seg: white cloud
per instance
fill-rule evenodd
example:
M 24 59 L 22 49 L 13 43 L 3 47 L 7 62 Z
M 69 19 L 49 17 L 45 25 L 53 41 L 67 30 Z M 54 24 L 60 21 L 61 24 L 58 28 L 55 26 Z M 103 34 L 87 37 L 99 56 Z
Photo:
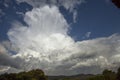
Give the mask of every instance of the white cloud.
M 59 6 L 63 6 L 64 7 L 68 10 L 73 11 L 76 6 L 77 5 L 82 3 L 86 1 L 84 0 L 15 0 L 19 3 L 25 2 L 33 6 L 34 7 L 40 7 L 46 5 L 55 5 L 59 7 Z
M 88 32 L 84 35 L 88 38 L 89 38 L 91 34 L 91 32 Z
M 0 66 L 0 72 L 4 72 L 9 70 L 7 69 L 10 69 L 10 67 Z
M 24 16 L 24 13 L 22 12 L 16 12 L 16 14 L 18 14 L 20 16 Z
M 16 23 L 13 26 L 8 32 L 8 35 L 13 47 L 14 46 L 18 48 L 14 50 L 18 53 L 14 55 L 9 56 L 20 64 L 19 65 L 15 62 L 12 62 L 16 64 L 21 68 L 15 69 L 12 65 L 11 67 L 8 71 L 8 72 L 12 70 L 13 69 L 15 71 L 23 69 L 24 70 L 29 70 L 35 68 L 39 68 L 43 69 L 47 74 L 61 75 L 59 74 L 69 74 L 67 75 L 78 73 L 98 73 L 105 68 L 112 68 L 118 66 L 120 62 L 119 58 L 120 50 L 120 35 L 118 34 L 114 34 L 109 37 L 97 38 L 92 40 L 88 40 L 80 41 L 75 42 L 67 33 L 69 30 L 69 26 L 63 16 L 59 11 L 59 9 L 55 6 L 46 6 L 38 8 L 33 8 L 33 10 L 26 13 L 24 19 L 28 26 L 23 26 L 22 24 Z M 0 48 L 3 52 L 7 50 Z M 22 64 L 23 66 L 21 67 Z
M 77 12 L 76 8 L 78 4 L 79 6 L 80 4 L 85 2 L 85 0 L 16 0 L 18 4 L 24 2 L 25 2 L 34 7 L 35 8 L 42 7 L 46 5 L 53 6 L 53 5 L 58 7 L 58 8 L 62 6 L 63 7 L 67 10 L 69 10 L 69 12 L 73 13 L 73 22 L 76 22 Z
M 77 12 L 76 9 L 73 13 L 73 22 L 76 23 Z
M 7 51 L 4 46 L 0 44 L 0 53 L 6 53 Z
M 90 37 L 92 33 L 90 32 L 88 32 L 81 38 L 86 39 L 90 38 Z

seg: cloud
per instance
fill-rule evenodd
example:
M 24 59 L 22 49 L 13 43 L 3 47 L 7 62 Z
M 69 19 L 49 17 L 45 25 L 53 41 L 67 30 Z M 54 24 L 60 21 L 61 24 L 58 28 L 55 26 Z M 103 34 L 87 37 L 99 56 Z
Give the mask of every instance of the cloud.
M 3 3 L 6 8 L 7 8 L 11 5 L 11 1 L 9 0 L 4 0 L 4 2 Z
M 103 69 L 108 68 L 112 69 L 118 66 L 119 66 L 120 60 L 120 55 L 119 57 L 120 51 L 120 35 L 118 34 L 114 34 L 108 37 L 96 38 L 96 39 L 80 41 L 75 42 L 68 34 L 69 30 L 69 26 L 67 22 L 62 15 L 59 10 L 58 7 L 54 6 L 49 7 L 51 6 L 46 5 L 46 6 L 38 8 L 33 8 L 33 10 L 26 13 L 24 19 L 24 20 L 28 26 L 25 26 L 19 23 L 14 23 L 13 27 L 12 27 L 8 32 L 9 39 L 12 44 L 12 46 L 14 46 L 18 49 L 15 49 L 16 53 L 18 53 L 13 55 L 8 58 L 7 62 L 11 61 L 11 63 L 15 63 L 18 66 L 23 70 L 28 70 L 36 68 L 39 68 L 44 70 L 46 74 L 57 75 L 66 74 L 70 75 L 80 73 L 98 73 L 103 70 Z M 1 47 L 1 51 L 4 52 L 7 50 Z M 8 72 L 14 68 L 14 67 L 12 65 L 11 67 L 8 71 Z M 19 65 L 13 61 L 17 61 L 21 64 Z M 21 70 L 20 69 L 15 68 L 16 70 L 13 71 Z M 88 36 L 91 34 L 89 33 L 88 32 L 89 35 L 86 36 Z M 19 57 L 19 60 L 15 60 L 18 59 Z M 4 58 L 2 59 L 7 59 L 5 58 Z M 25 66 L 21 66 L 21 65 L 23 65 Z
M 91 34 L 91 32 L 88 32 L 85 34 L 86 38 L 89 38 Z
M 74 11 L 73 14 L 73 22 L 76 23 L 77 11 Z
M 87 32 L 82 38 L 84 39 L 88 39 L 90 37 L 92 33 L 91 32 Z
M 42 7 L 46 5 L 53 6 L 53 5 L 58 7 L 58 8 L 62 6 L 63 7 L 67 10 L 69 10 L 69 12 L 73 13 L 73 21 L 75 24 L 77 15 L 77 8 L 76 10 L 77 6 L 78 5 L 79 5 L 85 2 L 85 0 L 16 0 L 18 4 L 24 2 L 28 3 L 30 5 L 34 8 L 37 8 Z
M 68 0 L 70 1 L 66 0 L 15 0 L 19 3 L 25 2 L 33 6 L 34 7 L 41 7 L 45 5 L 55 5 L 59 7 L 60 6 L 62 6 L 68 10 L 73 11 L 76 6 L 77 5 L 82 3 L 86 1 L 84 0 Z
M 6 67 L 5 69 L 5 66 L 0 66 L 0 72 L 1 72 L 5 73 L 3 72 L 8 71 L 10 67 Z
M 24 13 L 22 12 L 16 12 L 16 14 L 18 14 L 20 16 L 24 16 Z
M 18 62 L 17 62 L 18 60 L 11 57 L 9 54 L 5 54 L 5 53 L 0 53 L 0 65 L 4 65 L 4 66 L 10 66 L 15 68 L 19 68 L 20 66 L 19 65 Z M 18 58 L 18 59 L 20 59 Z M 16 60 L 17 60 L 17 61 Z
M 21 66 L 21 62 L 25 62 L 23 61 L 18 57 L 13 57 L 11 53 L 9 51 L 10 49 L 15 51 L 15 49 L 12 49 L 11 45 L 10 47 L 10 42 L 6 41 L 4 41 L 0 43 L 0 73 L 4 73 L 4 72 L 9 70 L 11 68 L 12 69 L 13 68 L 20 69 Z

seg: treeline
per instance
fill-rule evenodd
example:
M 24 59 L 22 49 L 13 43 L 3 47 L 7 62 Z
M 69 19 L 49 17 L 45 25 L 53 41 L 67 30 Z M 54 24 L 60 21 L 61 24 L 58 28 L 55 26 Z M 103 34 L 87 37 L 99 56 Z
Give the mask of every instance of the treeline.
M 105 69 L 102 73 L 103 74 L 95 75 L 83 75 L 79 76 L 81 75 L 71 76 L 54 76 L 56 77 L 52 76 L 54 77 L 49 77 L 47 78 L 42 70 L 38 69 L 32 70 L 27 72 L 13 73 L 7 74 L 7 73 L 0 75 L 0 80 L 120 80 L 120 68 L 118 68 L 117 72 L 114 72 L 110 70 Z
M 35 69 L 37 70 L 32 70 L 27 72 L 13 73 L 7 74 L 7 73 L 0 75 L 0 80 L 47 80 L 47 79 L 43 71 L 39 69 Z
M 103 74 L 96 75 L 93 77 L 88 78 L 87 80 L 120 80 L 120 68 L 118 68 L 117 72 L 114 72 L 110 70 L 106 69 L 101 73 Z

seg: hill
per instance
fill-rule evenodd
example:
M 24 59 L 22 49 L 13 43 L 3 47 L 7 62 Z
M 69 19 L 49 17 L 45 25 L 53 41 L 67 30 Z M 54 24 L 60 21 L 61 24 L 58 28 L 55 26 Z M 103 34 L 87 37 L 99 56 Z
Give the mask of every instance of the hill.
M 0 75 L 0 80 L 47 80 L 46 76 L 45 76 L 43 71 L 39 69 L 35 69 L 37 70 L 33 70 L 26 72 L 14 73 L 6 74 L 8 73 Z
M 33 70 L 26 72 L 14 73 L 6 74 L 8 73 L 0 75 L 0 80 L 120 80 L 120 68 L 118 68 L 117 72 L 114 72 L 110 70 L 106 69 L 102 72 L 102 74 L 95 75 L 89 74 L 82 74 L 70 76 L 45 76 L 44 72 L 42 70 L 38 69 Z
M 78 74 L 80 75 L 67 76 L 47 76 L 48 78 L 48 80 L 85 80 L 89 78 L 89 77 L 93 77 L 95 75 L 89 74 Z

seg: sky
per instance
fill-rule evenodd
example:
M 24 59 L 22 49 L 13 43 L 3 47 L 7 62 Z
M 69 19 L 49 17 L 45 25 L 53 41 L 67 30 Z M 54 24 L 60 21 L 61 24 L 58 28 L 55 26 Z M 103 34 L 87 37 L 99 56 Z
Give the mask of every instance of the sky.
M 120 15 L 120 9 L 115 6 L 110 0 L 0 0 L 0 72 L 1 74 L 6 72 L 11 73 L 23 71 L 27 71 L 33 69 L 41 69 L 48 75 L 68 75 L 83 74 L 81 73 L 88 74 L 96 74 L 101 73 L 104 69 L 108 69 L 115 70 L 120 66 Z

